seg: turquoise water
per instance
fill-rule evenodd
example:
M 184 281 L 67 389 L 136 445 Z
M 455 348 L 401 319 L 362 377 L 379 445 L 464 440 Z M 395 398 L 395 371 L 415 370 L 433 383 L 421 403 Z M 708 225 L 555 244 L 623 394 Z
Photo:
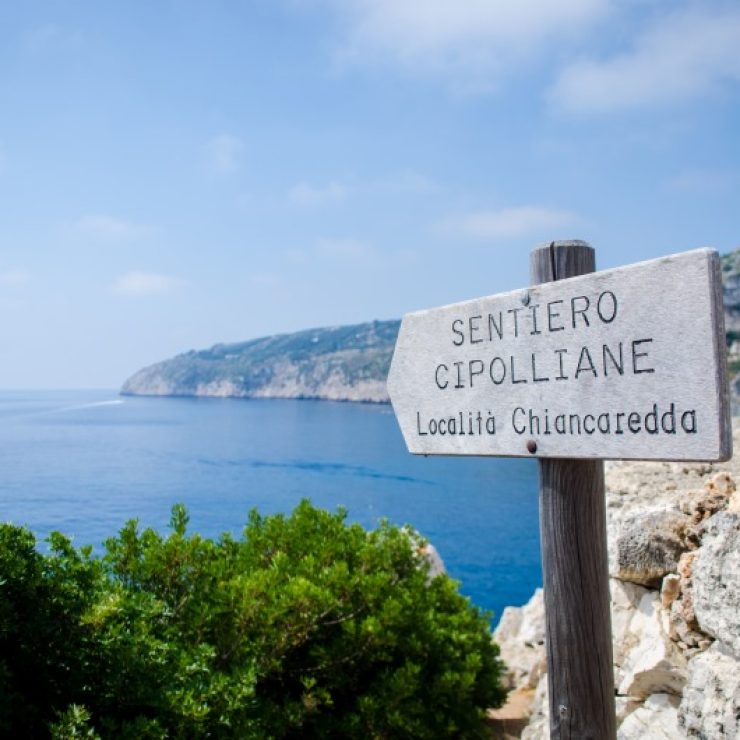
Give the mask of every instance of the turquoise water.
M 537 470 L 535 461 L 486 458 L 418 458 L 407 453 L 390 406 L 306 401 L 118 397 L 114 391 L 0 392 L 0 519 L 29 526 L 41 539 L 54 529 L 72 536 L 76 545 L 91 544 L 97 548 L 129 518 L 138 518 L 142 525 L 165 530 L 173 502 L 185 502 L 191 514 L 191 528 L 209 536 L 240 531 L 252 506 L 264 513 L 289 512 L 303 496 L 322 508 L 347 507 L 349 518 L 371 528 L 381 518 L 415 527 L 437 547 L 450 573 L 475 603 L 500 615 L 504 605 L 525 603 L 540 580 L 537 508 Z

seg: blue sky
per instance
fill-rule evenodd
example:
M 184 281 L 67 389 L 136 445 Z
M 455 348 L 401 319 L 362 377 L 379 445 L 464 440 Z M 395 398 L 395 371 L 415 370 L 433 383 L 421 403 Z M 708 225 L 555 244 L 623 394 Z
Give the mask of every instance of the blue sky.
M 583 238 L 594 244 L 601 269 L 706 245 L 724 252 L 740 247 L 740 7 L 736 2 L 617 0 L 281 0 L 142 2 L 7 2 L 0 7 L 0 310 L 0 388 L 118 387 L 133 370 L 179 352 L 274 333 L 381 318 L 527 285 L 528 252 L 541 241 L 562 238 Z

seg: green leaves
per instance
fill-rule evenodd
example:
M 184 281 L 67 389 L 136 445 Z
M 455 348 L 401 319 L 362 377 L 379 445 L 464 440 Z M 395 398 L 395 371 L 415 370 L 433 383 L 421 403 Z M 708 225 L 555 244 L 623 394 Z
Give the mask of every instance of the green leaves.
M 96 560 L 60 535 L 52 535 L 50 555 L 40 556 L 28 531 L 0 525 L 0 649 L 0 684 L 0 716 L 0 730 L 37 736 L 72 737 L 244 737 L 438 738 L 479 736 L 485 709 L 499 704 L 505 697 L 498 680 L 502 669 L 489 633 L 487 616 L 469 604 L 446 575 L 430 579 L 418 536 L 383 522 L 372 533 L 346 521 L 346 512 L 327 513 L 302 500 L 290 516 L 251 514 L 240 540 L 224 535 L 217 542 L 187 533 L 188 513 L 182 505 L 173 506 L 169 537 L 129 522 L 107 543 L 105 556 Z

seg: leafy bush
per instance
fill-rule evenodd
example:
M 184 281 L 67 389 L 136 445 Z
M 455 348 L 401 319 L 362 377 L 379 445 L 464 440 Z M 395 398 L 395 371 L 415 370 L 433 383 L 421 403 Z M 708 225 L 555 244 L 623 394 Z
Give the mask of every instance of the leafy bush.
M 60 534 L 51 535 L 49 555 L 40 554 L 29 531 L 10 525 L 0 525 L 0 736 L 73 738 L 227 738 L 430 738 L 482 736 L 484 710 L 503 701 L 497 647 L 491 642 L 487 618 L 458 593 L 456 584 L 446 576 L 431 578 L 418 540 L 404 531 L 384 523 L 371 533 L 345 522 L 345 514 L 320 511 L 304 500 L 290 516 L 251 514 L 242 539 L 224 535 L 216 541 L 187 533 L 188 516 L 183 506 L 174 506 L 169 537 L 127 522 L 117 537 L 107 541 L 103 558 L 93 558 L 89 548 L 77 550 Z

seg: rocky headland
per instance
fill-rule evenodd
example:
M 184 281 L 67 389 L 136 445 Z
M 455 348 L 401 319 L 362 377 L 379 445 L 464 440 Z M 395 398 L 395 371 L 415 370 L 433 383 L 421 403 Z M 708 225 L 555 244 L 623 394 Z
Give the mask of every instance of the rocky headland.
M 606 464 L 607 514 L 615 685 L 619 740 L 673 740 L 677 738 L 740 739 L 740 490 L 740 455 L 726 463 L 708 464 L 611 462 Z M 529 719 L 525 729 L 501 737 L 549 738 L 543 593 L 538 589 L 525 606 L 505 608 L 494 636 L 501 647 L 513 704 L 520 708 L 518 721 Z M 498 728 L 514 727 L 517 719 L 503 713 Z M 734 449 L 740 445 L 740 422 L 734 426 Z
M 313 329 L 291 334 L 270 336 L 236 344 L 218 344 L 206 350 L 188 352 L 139 370 L 124 383 L 120 393 L 128 395 L 234 397 L 241 398 L 299 398 L 346 401 L 387 402 L 386 379 L 400 323 L 400 321 L 375 321 L 358 325 Z

